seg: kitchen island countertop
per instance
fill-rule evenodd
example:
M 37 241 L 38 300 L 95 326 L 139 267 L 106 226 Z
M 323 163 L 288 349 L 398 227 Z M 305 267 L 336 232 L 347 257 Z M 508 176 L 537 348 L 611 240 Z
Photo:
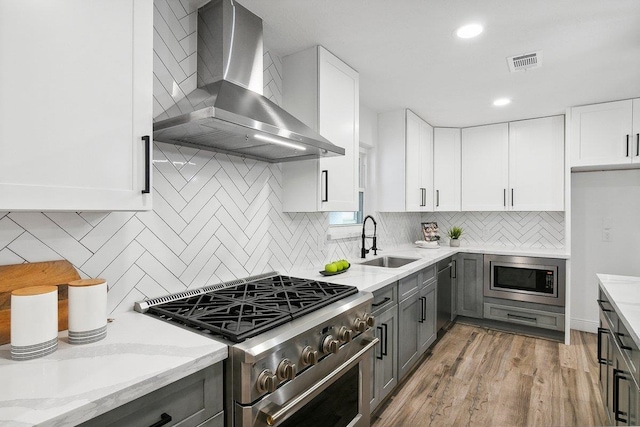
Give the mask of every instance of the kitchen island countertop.
M 602 289 L 609 299 L 620 319 L 631 336 L 637 346 L 640 348 L 640 277 L 603 274 L 597 274 Z
M 80 345 L 69 345 L 66 331 L 60 332 L 57 351 L 44 357 L 26 361 L 11 361 L 9 345 L 0 346 L 0 426 L 65 426 L 76 425 L 178 380 L 226 358 L 228 353 L 226 345 L 206 337 L 136 312 L 125 312 L 112 315 L 114 321 L 108 324 L 106 338 L 95 343 Z

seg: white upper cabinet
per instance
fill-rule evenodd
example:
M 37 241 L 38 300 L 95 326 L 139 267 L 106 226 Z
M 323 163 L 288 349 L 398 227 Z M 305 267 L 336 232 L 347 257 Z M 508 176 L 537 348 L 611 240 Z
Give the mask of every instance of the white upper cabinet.
M 346 211 L 357 211 L 359 206 L 358 193 L 359 119 L 359 74 L 320 45 L 283 58 L 283 108 L 315 130 L 332 143 L 345 149 L 345 155 L 311 160 L 283 163 L 283 211 L 288 212 Z
M 434 190 L 435 192 L 434 211 L 461 211 L 461 133 L 460 129 L 452 128 L 434 128 L 434 159 L 433 163 L 434 175 Z
M 640 99 L 633 99 L 571 108 L 571 166 L 586 169 L 592 166 L 608 166 L 640 164 Z
M 480 126 L 462 129 L 462 211 L 500 211 L 507 209 L 508 167 L 508 156 L 509 134 L 507 122 L 493 125 Z
M 509 209 L 520 211 L 564 211 L 564 115 L 513 122 L 509 123 Z
M 564 211 L 564 115 L 462 129 L 462 210 L 467 211 Z
M 433 189 L 433 128 L 426 122 L 409 110 L 398 110 L 378 115 L 378 171 L 379 177 L 378 210 L 391 212 L 416 211 L 433 211 L 434 194 Z
M 0 2 L 0 146 L 0 211 L 27 210 L 59 210 L 74 211 L 97 210 L 151 210 L 151 195 L 142 193 L 150 176 L 150 153 L 145 159 L 145 145 L 151 145 L 152 114 L 153 0 L 123 0 L 65 1 L 47 2 L 29 0 Z

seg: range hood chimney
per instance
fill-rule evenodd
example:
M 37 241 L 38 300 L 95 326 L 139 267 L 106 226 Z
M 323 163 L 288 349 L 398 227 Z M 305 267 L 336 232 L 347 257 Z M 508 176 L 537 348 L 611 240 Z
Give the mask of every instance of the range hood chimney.
M 197 68 L 198 88 L 186 96 L 193 107 L 193 111 L 171 117 L 154 123 L 154 140 L 208 150 L 270 162 L 301 160 L 344 154 L 344 149 L 333 144 L 262 95 L 263 79 L 262 20 L 233 0 L 213 0 L 198 10 L 198 25 Z

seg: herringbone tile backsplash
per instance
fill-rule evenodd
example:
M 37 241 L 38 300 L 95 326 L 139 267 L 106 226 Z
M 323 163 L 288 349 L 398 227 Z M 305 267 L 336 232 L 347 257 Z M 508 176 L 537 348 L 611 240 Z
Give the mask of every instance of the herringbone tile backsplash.
M 462 227 L 464 232 L 460 242 L 465 245 L 514 246 L 528 248 L 556 248 L 560 249 L 564 247 L 564 235 L 565 231 L 564 212 L 439 212 L 437 213 L 425 213 L 421 216 L 424 222 L 436 221 L 440 230 L 440 234 L 444 242 L 449 242 L 445 232 L 452 226 Z
M 285 271 L 294 266 L 323 266 L 328 260 L 359 257 L 359 238 L 327 241 L 328 213 L 303 213 L 291 214 L 282 212 L 282 174 L 279 164 L 271 164 L 161 143 L 154 143 L 154 209 L 149 212 L 79 212 L 0 212 L 0 265 L 61 259 L 69 259 L 84 277 L 104 277 L 109 283 L 108 305 L 111 312 L 131 309 L 135 301 L 273 270 Z M 475 243 L 487 242 L 505 245 L 563 247 L 563 214 L 536 212 L 532 213 L 440 213 L 436 214 L 402 213 L 376 213 L 380 248 L 387 249 L 420 239 L 420 221 L 436 219 L 443 230 L 450 224 L 461 225 L 467 229 L 466 238 Z M 196 16 L 189 1 L 155 0 L 154 32 L 154 117 L 162 117 L 169 109 L 188 109 L 186 96 L 195 86 Z M 281 102 L 282 73 L 280 59 L 266 50 L 264 61 L 264 94 L 277 104 Z

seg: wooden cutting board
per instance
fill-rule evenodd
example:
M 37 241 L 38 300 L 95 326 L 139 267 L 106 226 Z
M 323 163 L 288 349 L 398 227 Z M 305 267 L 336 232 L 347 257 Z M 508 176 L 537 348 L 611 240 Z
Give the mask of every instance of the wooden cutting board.
M 81 278 L 73 265 L 65 260 L 54 261 L 0 266 L 0 345 L 10 343 L 10 310 L 11 292 L 16 289 L 32 286 L 47 285 L 58 285 L 58 330 L 67 330 L 68 309 L 67 298 L 68 300 L 67 283 Z

